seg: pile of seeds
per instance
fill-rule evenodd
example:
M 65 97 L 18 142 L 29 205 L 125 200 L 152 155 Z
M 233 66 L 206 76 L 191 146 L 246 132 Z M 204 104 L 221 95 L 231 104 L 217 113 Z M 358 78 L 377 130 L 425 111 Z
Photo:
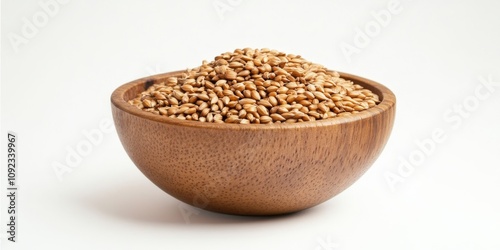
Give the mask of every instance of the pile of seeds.
M 340 78 L 337 72 L 330 71 L 320 65 L 309 62 L 298 55 L 286 54 L 275 50 L 246 48 L 220 54 L 211 62 L 204 61 L 200 67 L 189 69 L 175 77 L 170 77 L 163 82 L 154 84 L 129 102 L 140 109 L 157 114 L 174 118 L 204 122 L 249 124 L 290 123 L 320 120 L 347 115 L 365 110 L 379 103 L 379 97 L 375 94 L 359 85 L 347 80 Z

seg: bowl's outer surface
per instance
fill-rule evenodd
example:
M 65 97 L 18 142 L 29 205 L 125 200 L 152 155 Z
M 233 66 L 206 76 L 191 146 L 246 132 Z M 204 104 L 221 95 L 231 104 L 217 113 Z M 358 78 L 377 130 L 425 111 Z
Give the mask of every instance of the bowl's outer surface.
M 121 86 L 113 92 L 111 99 L 113 116 L 119 137 L 126 151 L 134 163 L 150 180 L 167 193 L 186 203 L 208 210 L 225 213 L 247 215 L 268 215 L 289 213 L 309 208 L 327 200 L 350 186 L 364 173 L 380 154 L 388 139 L 393 125 L 395 110 L 395 97 L 389 89 L 373 81 L 341 72 L 341 77 L 351 80 L 377 93 L 383 99 L 380 104 L 370 109 L 348 117 L 339 117 L 320 121 L 289 124 L 248 124 L 250 125 L 204 123 L 165 117 L 140 110 L 126 102 L 152 84 L 160 82 L 172 75 L 178 75 L 180 71 L 176 71 L 140 79 Z

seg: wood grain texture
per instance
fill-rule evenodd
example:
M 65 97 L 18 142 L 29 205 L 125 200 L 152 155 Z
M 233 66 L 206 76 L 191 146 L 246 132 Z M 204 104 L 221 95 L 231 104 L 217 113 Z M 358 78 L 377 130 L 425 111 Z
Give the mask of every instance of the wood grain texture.
M 348 117 L 339 117 L 319 121 L 288 124 L 223 124 L 205 123 L 170 118 L 143 111 L 126 102 L 145 90 L 146 85 L 163 81 L 169 76 L 180 75 L 177 71 L 135 80 L 120 87 L 114 91 L 111 97 L 113 117 L 118 134 L 123 146 L 135 165 L 157 186 L 177 199 L 203 209 L 230 214 L 251 215 L 269 215 L 289 213 L 309 208 L 325 201 L 341 192 L 354 183 L 372 164 L 382 151 L 389 137 L 393 125 L 395 112 L 395 96 L 389 89 L 376 82 L 346 73 L 340 73 L 343 78 L 353 81 L 378 94 L 382 101 L 377 106 Z

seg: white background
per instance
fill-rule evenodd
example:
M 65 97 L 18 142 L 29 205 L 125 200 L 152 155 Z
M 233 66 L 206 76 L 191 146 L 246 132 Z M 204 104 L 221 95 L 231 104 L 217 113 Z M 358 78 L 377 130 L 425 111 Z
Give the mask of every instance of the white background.
M 189 1 L 62 1 L 48 0 L 32 1 L 2 0 L 1 13 L 1 189 L 6 189 L 6 134 L 10 129 L 18 134 L 18 219 L 18 242 L 14 244 L 6 241 L 6 196 L 2 190 L 2 249 L 355 249 L 500 249 L 500 55 L 500 2 L 492 0 L 472 1 L 392 1 L 388 0 L 366 1 L 315 0 L 309 1 L 219 0 Z M 221 53 L 243 47 L 270 48 L 299 55 L 330 68 L 370 78 L 389 87 L 397 95 L 397 116 L 392 135 L 381 156 L 361 179 L 340 195 L 314 208 L 290 216 L 267 218 L 229 216 L 192 209 L 159 190 L 140 173 L 125 153 L 114 130 L 98 132 L 103 136 L 60 182 L 52 166 L 58 163 L 64 164 L 70 151 L 87 140 L 83 132 L 100 130 L 99 124 L 111 121 L 110 96 L 113 90 L 123 83 L 152 74 L 195 67 Z M 431 142 L 433 131 L 441 131 L 445 136 Z M 382 23 L 376 19 L 377 13 L 391 13 Z M 479 78 L 496 83 L 488 89 Z M 49 2 L 55 3 L 46 11 L 42 5 Z M 425 142 L 427 150 L 419 148 L 418 143 Z M 342 52 L 349 46 L 351 54 Z M 32 24 L 36 30 L 25 28 Z

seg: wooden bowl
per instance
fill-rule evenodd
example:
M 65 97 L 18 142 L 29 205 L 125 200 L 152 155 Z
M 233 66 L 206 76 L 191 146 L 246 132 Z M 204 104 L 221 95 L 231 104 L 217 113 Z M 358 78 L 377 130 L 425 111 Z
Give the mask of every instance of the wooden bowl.
M 121 142 L 129 156 L 142 173 L 161 189 L 181 201 L 203 209 L 223 213 L 245 215 L 270 215 L 290 213 L 312 207 L 325 201 L 343 191 L 357 180 L 371 165 L 383 150 L 392 129 L 395 112 L 395 96 L 388 88 L 376 82 L 350 74 L 340 73 L 341 77 L 355 82 L 379 95 L 381 103 L 365 111 L 349 116 L 310 122 L 287 124 L 220 124 L 181 120 L 158 115 L 143 111 L 126 102 L 135 97 L 153 83 L 164 81 L 167 77 L 179 75 L 181 71 L 177 71 L 143 78 L 122 85 L 113 92 L 111 97 L 113 118 Z

